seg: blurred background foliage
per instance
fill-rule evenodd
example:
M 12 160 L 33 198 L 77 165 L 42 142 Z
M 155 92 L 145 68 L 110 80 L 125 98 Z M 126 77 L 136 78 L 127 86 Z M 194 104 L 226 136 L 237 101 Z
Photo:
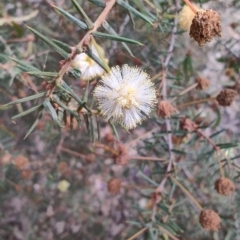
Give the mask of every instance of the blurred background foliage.
M 56 5 L 81 20 L 83 20 L 70 0 L 0 0 L 0 104 L 0 159 L 0 239 L 6 240 L 49 239 L 105 239 L 140 239 L 229 240 L 240 239 L 240 220 L 239 195 L 238 190 L 232 197 L 222 197 L 214 191 L 214 181 L 219 178 L 219 170 L 213 148 L 204 138 L 200 138 L 198 133 L 188 133 L 180 128 L 180 118 L 186 115 L 199 125 L 200 129 L 222 149 L 224 154 L 220 157 L 226 174 L 235 184 L 239 190 L 239 125 L 239 98 L 228 108 L 219 107 L 210 97 L 215 96 L 225 87 L 233 88 L 239 92 L 240 41 L 240 2 L 236 0 L 220 1 L 196 0 L 195 3 L 204 8 L 212 8 L 220 13 L 222 20 L 223 36 L 201 48 L 184 32 L 177 25 L 177 15 L 184 3 L 179 0 L 128 0 L 129 4 L 153 22 L 153 26 L 116 3 L 106 20 L 119 35 L 141 42 L 143 46 L 127 44 L 133 53 L 132 57 L 119 42 L 96 38 L 97 43 L 104 48 L 110 66 L 126 64 L 137 66 L 149 73 L 158 88 L 162 78 L 164 61 L 170 56 L 167 66 L 167 95 L 170 100 L 187 87 L 193 84 L 197 76 L 204 76 L 210 80 L 211 86 L 205 91 L 193 90 L 189 93 L 178 98 L 174 103 L 179 112 L 173 115 L 170 121 L 172 130 L 172 156 L 175 162 L 173 172 L 177 178 L 199 202 L 202 206 L 216 210 L 222 219 L 222 227 L 218 233 L 204 231 L 198 222 L 198 211 L 188 198 L 172 181 L 168 180 L 157 206 L 155 222 L 152 222 L 154 193 L 164 177 L 169 160 L 169 144 L 164 119 L 159 118 L 154 111 L 150 119 L 129 133 L 117 126 L 119 138 L 128 147 L 129 155 L 142 157 L 131 159 L 128 164 L 123 166 L 115 164 L 113 156 L 101 146 L 97 148 L 93 143 L 83 122 L 79 128 L 75 122 L 70 130 L 71 115 L 67 115 L 65 120 L 66 126 L 60 131 L 49 115 L 45 113 L 34 130 L 27 138 L 23 139 L 36 118 L 36 112 L 12 121 L 12 117 L 36 105 L 38 100 L 29 101 L 12 106 L 2 106 L 7 103 L 43 91 L 42 79 L 31 75 L 16 67 L 16 63 L 6 56 L 18 59 L 46 72 L 58 72 L 62 57 L 26 28 L 26 24 L 50 38 L 59 40 L 74 47 L 86 33 L 53 9 L 52 4 Z M 108 123 L 100 121 L 101 144 L 116 149 L 116 137 Z M 102 9 L 91 1 L 77 0 L 92 21 L 96 20 Z M 83 96 L 86 88 L 86 82 L 66 76 L 65 80 L 78 96 Z M 121 191 L 116 195 L 110 193 L 106 183 L 113 177 L 120 179 L 122 183 Z M 149 157 L 165 159 L 161 161 L 148 161 L 143 157 Z M 205 98 L 210 100 L 195 104 L 191 103 Z M 89 88 L 93 88 L 95 83 L 91 83 Z M 93 98 L 90 91 L 89 101 Z M 99 31 L 105 32 L 102 26 Z

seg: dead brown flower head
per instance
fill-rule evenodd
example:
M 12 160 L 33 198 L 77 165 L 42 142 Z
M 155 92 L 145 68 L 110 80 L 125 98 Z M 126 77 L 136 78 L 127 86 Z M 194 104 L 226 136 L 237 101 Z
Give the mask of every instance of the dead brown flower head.
M 193 19 L 190 29 L 190 34 L 189 32 L 190 37 L 194 38 L 194 40 L 198 42 L 199 46 L 202 46 L 209 42 L 217 35 L 221 38 L 221 24 L 220 15 L 216 12 L 212 10 L 207 10 L 203 11 L 201 10 L 199 11 L 198 11 Z
M 127 147 L 123 144 L 122 143 L 118 143 L 117 148 L 118 146 L 118 154 L 115 158 L 115 160 L 116 164 L 123 165 L 127 164 L 129 161 L 129 156 Z
M 197 129 L 198 125 L 190 119 L 185 117 L 183 117 L 180 121 L 180 127 L 182 130 L 191 131 L 195 131 Z
M 197 77 L 195 80 L 196 83 L 198 84 L 197 89 L 203 90 L 207 89 L 210 85 L 210 81 L 206 78 L 202 77 Z
M 199 221 L 202 227 L 206 230 L 218 231 L 220 227 L 221 220 L 218 214 L 214 211 L 210 209 L 206 209 L 202 210 L 199 217 Z
M 108 192 L 114 195 L 118 193 L 119 193 L 119 192 L 121 188 L 121 181 L 119 179 L 115 178 L 111 178 L 107 183 Z
M 172 106 L 170 102 L 163 100 L 164 101 L 159 101 L 158 105 L 157 106 L 157 114 L 158 116 L 163 118 L 164 117 L 168 117 L 168 119 L 171 115 L 172 114 L 175 112 L 175 108 Z
M 215 189 L 218 193 L 218 194 L 227 196 L 232 194 L 234 192 L 235 188 L 234 184 L 230 179 L 226 178 L 222 178 L 218 179 L 215 183 Z
M 219 104 L 219 105 L 224 106 L 230 106 L 231 104 L 234 100 L 237 95 L 237 92 L 235 90 L 229 89 L 225 89 L 223 90 L 217 95 L 216 99 Z

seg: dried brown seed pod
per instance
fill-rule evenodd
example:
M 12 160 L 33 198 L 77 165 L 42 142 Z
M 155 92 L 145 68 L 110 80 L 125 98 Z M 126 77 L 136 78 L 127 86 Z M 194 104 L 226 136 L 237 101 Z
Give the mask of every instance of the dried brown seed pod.
M 218 179 L 215 183 L 215 189 L 218 193 L 218 194 L 227 196 L 232 194 L 235 190 L 235 188 L 234 184 L 230 179 L 226 178 L 222 178 Z
M 123 165 L 127 164 L 129 161 L 129 156 L 127 147 L 123 144 L 122 143 L 118 143 L 117 148 L 118 146 L 118 154 L 115 158 L 115 160 L 116 164 Z
M 206 78 L 202 77 L 197 77 L 195 80 L 196 83 L 198 84 L 197 89 L 203 90 L 207 89 L 210 85 L 210 81 Z
M 119 193 L 119 192 L 121 188 L 121 181 L 119 179 L 115 178 L 111 178 L 107 183 L 108 192 L 114 195 L 118 193 Z
M 209 42 L 217 35 L 221 37 L 221 22 L 220 15 L 216 12 L 212 10 L 207 10 L 203 11 L 201 10 L 199 11 L 198 11 L 193 19 L 190 29 L 190 34 L 189 32 L 190 37 L 194 38 L 194 40 L 198 42 L 199 46 L 202 46 Z
M 231 104 L 234 100 L 237 95 L 237 92 L 235 90 L 229 89 L 225 89 L 223 90 L 217 95 L 216 99 L 219 104 L 219 105 L 224 106 L 230 106 Z
M 170 102 L 164 100 L 162 101 L 160 100 L 157 106 L 157 114 L 158 116 L 163 118 L 164 117 L 168 117 L 168 119 L 171 115 L 172 114 L 175 112 L 175 108 L 172 106 Z
M 199 221 L 202 227 L 206 230 L 218 231 L 220 227 L 221 220 L 218 214 L 214 211 L 210 209 L 206 209 L 202 210 L 199 216 Z

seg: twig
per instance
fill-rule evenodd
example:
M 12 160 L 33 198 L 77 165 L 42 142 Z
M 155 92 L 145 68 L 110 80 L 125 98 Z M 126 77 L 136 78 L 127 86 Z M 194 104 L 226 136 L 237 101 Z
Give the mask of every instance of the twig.
M 88 31 L 82 39 L 77 45 L 77 46 L 69 59 L 67 59 L 63 65 L 60 70 L 57 78 L 55 81 L 56 85 L 52 85 L 54 86 L 49 90 L 48 95 L 49 97 L 52 94 L 57 84 L 61 82 L 63 77 L 68 70 L 74 58 L 77 53 L 78 49 L 81 49 L 83 45 L 88 45 L 90 38 L 91 34 L 99 28 L 100 26 L 105 20 L 108 14 L 114 5 L 116 1 L 117 0 L 110 0 L 107 2 L 105 7 L 99 16 L 96 20 L 93 28 L 88 30 Z
M 173 177 L 171 177 L 171 180 L 177 185 L 181 188 L 181 189 L 190 199 L 198 208 L 200 211 L 203 209 L 202 207 L 198 202 L 185 187 L 181 184 Z
M 197 10 L 193 4 L 188 0 L 183 0 L 186 4 L 187 5 L 188 5 L 191 10 L 196 14 L 197 12 Z
M 132 240 L 139 236 L 143 233 L 149 228 L 146 227 L 142 229 L 126 240 Z

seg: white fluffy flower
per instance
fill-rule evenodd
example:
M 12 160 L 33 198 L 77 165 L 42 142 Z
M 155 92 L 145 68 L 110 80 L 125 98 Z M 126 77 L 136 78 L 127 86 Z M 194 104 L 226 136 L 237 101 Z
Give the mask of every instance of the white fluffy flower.
M 83 53 L 76 55 L 76 56 L 73 61 L 71 67 L 80 71 L 82 75 L 81 74 L 81 79 L 85 81 L 88 81 L 96 77 L 103 75 L 105 72 L 105 70 L 100 66 L 92 59 L 86 54 L 84 53 Z M 100 59 L 100 58 L 96 49 L 93 45 L 94 44 L 90 44 L 89 46 L 93 54 Z M 104 51 L 98 44 L 98 49 L 100 52 L 103 57 L 104 55 Z M 106 60 L 105 58 L 106 62 L 108 62 L 107 58 Z
M 123 125 L 126 129 L 131 129 L 135 127 L 139 123 L 143 120 L 144 116 L 149 114 L 149 113 L 156 102 L 156 93 L 152 83 L 148 74 L 136 67 L 129 67 L 128 65 L 124 65 L 122 69 L 118 66 L 112 68 L 110 73 L 103 75 L 99 85 L 95 88 L 94 92 L 94 96 L 98 102 L 98 105 L 104 117 L 114 123 L 119 123 Z

